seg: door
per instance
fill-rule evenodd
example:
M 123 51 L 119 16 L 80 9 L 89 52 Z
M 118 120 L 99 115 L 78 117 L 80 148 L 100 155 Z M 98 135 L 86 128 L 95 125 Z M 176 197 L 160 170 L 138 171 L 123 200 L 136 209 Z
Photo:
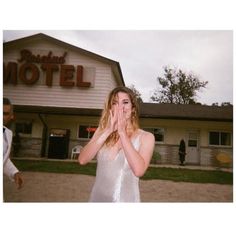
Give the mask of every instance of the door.
M 186 153 L 187 151 L 186 158 L 186 163 L 189 164 L 199 165 L 200 164 L 199 149 L 199 131 L 195 130 L 192 130 L 187 132 L 187 136 Z
M 48 157 L 48 158 L 63 159 L 69 158 L 68 157 L 68 152 L 69 142 L 70 130 L 68 129 L 51 129 L 49 138 Z

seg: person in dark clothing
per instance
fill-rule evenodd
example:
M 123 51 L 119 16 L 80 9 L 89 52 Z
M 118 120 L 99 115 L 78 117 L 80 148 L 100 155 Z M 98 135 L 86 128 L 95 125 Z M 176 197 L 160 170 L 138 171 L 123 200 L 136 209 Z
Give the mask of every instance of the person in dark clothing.
M 180 165 L 183 166 L 184 166 L 185 158 L 186 154 L 186 150 L 185 141 L 182 139 L 181 139 L 179 147 L 179 155 Z

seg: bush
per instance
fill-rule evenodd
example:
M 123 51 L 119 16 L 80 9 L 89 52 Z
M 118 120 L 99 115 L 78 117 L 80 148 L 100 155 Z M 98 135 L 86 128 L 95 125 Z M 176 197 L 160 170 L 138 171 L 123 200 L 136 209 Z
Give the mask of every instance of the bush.
M 157 164 L 159 160 L 160 161 L 161 160 L 161 156 L 160 153 L 154 150 L 152 158 L 150 163 L 153 164 Z

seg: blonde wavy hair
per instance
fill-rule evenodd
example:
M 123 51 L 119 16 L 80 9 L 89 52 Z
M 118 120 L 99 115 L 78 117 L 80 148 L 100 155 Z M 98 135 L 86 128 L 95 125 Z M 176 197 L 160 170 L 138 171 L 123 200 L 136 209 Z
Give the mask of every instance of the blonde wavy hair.
M 136 96 L 132 90 L 126 87 L 122 86 L 123 87 L 117 87 L 110 92 L 105 103 L 105 106 L 102 113 L 99 124 L 100 129 L 103 130 L 107 127 L 109 121 L 110 111 L 112 107 L 113 102 L 116 98 L 118 93 L 121 92 L 126 93 L 129 97 L 132 105 L 131 122 L 133 130 L 133 132 L 139 129 L 139 107 Z M 105 143 L 105 145 L 109 146 L 113 145 L 118 141 L 119 137 L 118 132 L 114 131 L 107 139 Z

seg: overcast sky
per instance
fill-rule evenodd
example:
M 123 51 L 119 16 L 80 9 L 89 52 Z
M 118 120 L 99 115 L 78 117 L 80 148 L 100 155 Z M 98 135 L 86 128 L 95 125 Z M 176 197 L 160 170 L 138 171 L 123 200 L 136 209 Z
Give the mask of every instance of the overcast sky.
M 167 65 L 173 67 L 180 69 L 188 73 L 194 73 L 202 81 L 209 81 L 207 88 L 202 90 L 197 96 L 197 101 L 206 104 L 210 105 L 215 102 L 221 103 L 224 102 L 229 102 L 233 103 L 233 31 L 206 31 L 176 31 L 153 31 L 147 30 L 127 31 L 110 31 L 102 30 L 88 31 L 3 31 L 3 39 L 7 41 L 19 38 L 41 32 L 90 51 L 119 62 L 121 67 L 126 86 L 133 84 L 141 92 L 144 102 L 150 102 L 150 97 L 154 88 L 160 88 L 157 81 L 157 77 L 163 75 L 163 67 Z

